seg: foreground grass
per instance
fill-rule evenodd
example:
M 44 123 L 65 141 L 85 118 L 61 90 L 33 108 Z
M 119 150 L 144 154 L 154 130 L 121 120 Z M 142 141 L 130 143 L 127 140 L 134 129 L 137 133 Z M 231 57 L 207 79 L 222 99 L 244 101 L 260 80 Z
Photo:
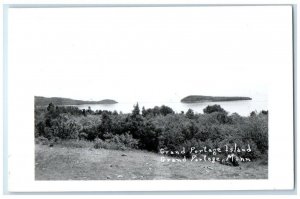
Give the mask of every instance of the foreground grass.
M 161 162 L 161 155 L 149 152 L 133 150 L 131 151 L 122 151 L 102 149 L 95 149 L 91 146 L 87 145 L 82 148 L 72 146 L 58 145 L 51 147 L 45 145 L 35 144 L 35 179 L 38 180 L 153 180 L 157 179 L 168 180 L 193 179 L 191 180 L 210 179 L 268 179 L 268 165 L 261 165 L 256 162 L 241 163 L 241 167 L 234 167 L 218 164 L 220 163 L 200 162 L 193 162 L 189 161 L 183 162 Z

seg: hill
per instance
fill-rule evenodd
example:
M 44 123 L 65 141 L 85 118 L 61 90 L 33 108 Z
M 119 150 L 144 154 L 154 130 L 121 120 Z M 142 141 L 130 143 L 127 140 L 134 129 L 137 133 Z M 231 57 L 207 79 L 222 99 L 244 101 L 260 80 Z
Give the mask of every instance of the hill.
M 182 104 L 183 103 L 194 103 L 209 102 L 213 102 L 230 101 L 248 100 L 252 100 L 252 98 L 248 97 L 227 97 L 221 96 L 223 97 L 217 96 L 211 96 L 195 95 L 191 95 L 181 99 Z
M 91 104 L 115 104 L 119 102 L 114 101 L 116 100 L 106 99 L 98 101 L 90 101 L 76 100 L 68 98 L 54 97 L 49 98 L 40 96 L 35 96 L 35 105 L 38 106 L 46 106 L 51 103 L 52 103 L 56 105 L 74 105 Z
M 138 150 L 123 151 L 103 149 L 94 149 L 91 142 L 84 143 L 78 142 L 75 146 L 65 143 L 55 145 L 51 148 L 45 145 L 35 144 L 35 180 L 197 180 L 220 179 L 268 179 L 268 165 L 262 165 L 259 161 L 253 162 L 244 162 L 238 167 L 227 166 L 216 162 L 214 163 L 201 161 L 199 162 L 188 159 L 186 162 L 170 161 L 166 160 L 162 162 L 162 157 L 169 158 L 159 154 Z

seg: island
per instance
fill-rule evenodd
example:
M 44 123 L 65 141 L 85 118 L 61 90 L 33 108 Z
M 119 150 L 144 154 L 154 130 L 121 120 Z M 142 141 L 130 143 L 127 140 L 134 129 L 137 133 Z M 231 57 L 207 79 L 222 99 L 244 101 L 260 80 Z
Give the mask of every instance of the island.
M 220 96 L 211 96 L 195 95 L 191 95 L 181 99 L 182 104 L 183 103 L 193 103 L 210 102 L 214 102 L 231 101 L 249 100 L 252 100 L 252 98 L 248 97 L 238 97 Z
M 118 103 L 117 101 L 110 99 L 105 99 L 98 101 L 88 101 L 71 99 L 69 98 L 53 97 L 47 98 L 49 97 L 35 96 L 34 98 L 35 102 L 35 106 L 46 106 L 52 103 L 58 106 L 69 105 L 75 105 L 92 104 L 114 104 Z

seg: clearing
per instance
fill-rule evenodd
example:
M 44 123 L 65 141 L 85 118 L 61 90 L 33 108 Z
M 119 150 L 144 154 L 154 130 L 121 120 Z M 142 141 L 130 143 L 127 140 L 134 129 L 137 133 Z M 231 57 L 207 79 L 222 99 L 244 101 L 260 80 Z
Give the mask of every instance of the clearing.
M 124 151 L 101 149 L 95 149 L 92 147 L 81 148 L 67 147 L 56 145 L 52 147 L 45 145 L 35 144 L 35 179 L 38 180 L 189 180 L 216 179 L 268 179 L 268 165 L 262 165 L 257 162 L 240 163 L 240 167 L 234 167 L 208 162 L 191 162 L 189 159 L 185 162 L 161 162 L 162 155 L 149 152 L 136 150 Z

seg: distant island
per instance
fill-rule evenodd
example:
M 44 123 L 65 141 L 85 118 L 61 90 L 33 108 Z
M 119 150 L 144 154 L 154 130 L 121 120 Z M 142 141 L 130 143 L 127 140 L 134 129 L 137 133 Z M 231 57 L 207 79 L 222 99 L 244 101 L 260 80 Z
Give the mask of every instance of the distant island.
M 114 104 L 118 103 L 117 101 L 110 99 L 106 99 L 98 101 L 92 101 L 76 100 L 68 98 L 54 97 L 49 98 L 40 96 L 35 96 L 35 105 L 38 106 L 46 106 L 52 103 L 59 106 L 62 105 L 75 105 L 92 104 Z
M 248 100 L 252 100 L 252 98 L 248 97 L 229 97 L 221 96 L 223 97 L 217 96 L 211 96 L 195 95 L 191 95 L 181 99 L 182 104 L 183 103 L 194 103 L 209 102 L 213 102 L 230 101 Z

